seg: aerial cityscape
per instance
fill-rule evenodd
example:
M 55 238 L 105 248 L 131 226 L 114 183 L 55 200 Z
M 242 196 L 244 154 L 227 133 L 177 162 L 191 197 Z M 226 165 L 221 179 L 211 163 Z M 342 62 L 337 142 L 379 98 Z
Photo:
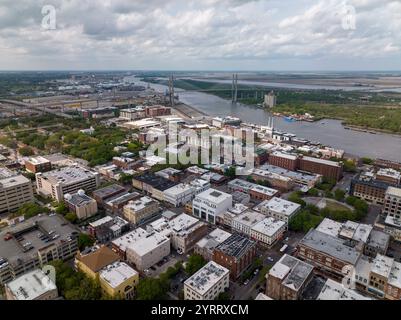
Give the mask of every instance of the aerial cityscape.
M 96 3 L 88 1 L 25 1 L 25 7 L 7 0 L 0 2 L 0 300 L 112 300 L 181 302 L 189 300 L 252 301 L 267 305 L 275 300 L 401 300 L 401 70 L 401 3 L 397 1 L 298 1 L 291 10 L 280 1 L 121 1 Z M 163 309 L 163 302 L 151 314 L 184 316 L 185 309 Z M 368 24 L 378 16 L 386 18 L 386 26 Z M 205 313 L 217 314 L 224 309 L 205 308 Z M 249 310 L 239 303 L 231 312 Z

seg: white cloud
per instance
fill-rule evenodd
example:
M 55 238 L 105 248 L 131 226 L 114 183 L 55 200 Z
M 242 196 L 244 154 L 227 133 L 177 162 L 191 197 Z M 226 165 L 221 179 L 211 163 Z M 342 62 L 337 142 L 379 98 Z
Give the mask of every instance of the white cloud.
M 401 1 L 360 0 L 300 0 L 296 5 L 290 0 L 266 0 L 252 1 L 230 0 L 170 0 L 103 1 L 77 0 L 24 0 L 18 1 L 2 0 L 0 7 L 0 69 L 36 68 L 37 63 L 52 68 L 94 68 L 107 69 L 111 65 L 117 68 L 172 68 L 191 69 L 195 65 L 202 68 L 217 67 L 236 69 L 243 65 L 263 69 L 271 67 L 277 69 L 287 61 L 297 60 L 295 67 L 310 66 L 311 62 L 325 60 L 329 69 L 335 68 L 338 61 L 370 60 L 379 57 L 393 62 L 395 68 L 401 68 Z M 45 31 L 41 29 L 41 7 L 45 4 L 53 4 L 57 9 L 57 30 Z M 356 30 L 344 30 L 342 26 L 346 5 L 354 6 L 356 11 Z

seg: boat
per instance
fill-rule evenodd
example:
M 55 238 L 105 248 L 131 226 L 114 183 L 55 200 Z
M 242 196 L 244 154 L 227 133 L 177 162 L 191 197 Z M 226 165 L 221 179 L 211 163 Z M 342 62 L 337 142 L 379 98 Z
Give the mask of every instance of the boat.
M 293 117 L 289 116 L 286 116 L 285 118 L 284 116 L 284 120 L 288 122 L 295 122 L 296 121 Z

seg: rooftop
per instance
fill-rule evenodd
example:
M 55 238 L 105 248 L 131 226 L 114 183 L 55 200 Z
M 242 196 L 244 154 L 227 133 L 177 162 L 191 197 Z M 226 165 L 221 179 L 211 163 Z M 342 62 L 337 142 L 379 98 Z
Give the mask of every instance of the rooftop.
M 370 298 L 368 298 L 351 289 L 344 287 L 342 284 L 330 279 L 328 279 L 322 289 L 322 290 L 316 300 L 373 300 Z
M 87 254 L 83 252 L 77 255 L 76 259 L 80 261 L 92 271 L 96 273 L 105 267 L 119 260 L 119 256 L 114 251 L 109 248 L 105 246 L 101 246 L 100 248 L 97 248 L 93 251 Z
M 127 280 L 133 277 L 138 275 L 138 272 L 125 263 L 123 262 L 116 262 L 110 265 L 101 270 L 99 274 L 101 279 L 108 283 L 109 287 L 116 288 Z
M 38 157 L 29 157 L 27 161 L 35 165 L 44 164 L 50 162 L 48 159 L 41 156 L 36 156 Z
M 294 160 L 294 161 L 298 159 L 297 155 L 293 154 L 284 153 L 279 151 L 276 151 L 271 154 L 274 156 L 275 156 L 288 159 L 290 160 Z
M 269 211 L 278 213 L 286 215 L 286 216 L 290 216 L 300 209 L 301 207 L 299 204 L 283 199 L 277 197 L 273 197 L 272 199 L 263 201 L 260 206 L 265 209 Z
M 388 188 L 386 194 L 388 196 L 401 197 L 401 188 L 389 187 Z
M 330 235 L 334 237 L 338 237 L 338 235 L 342 227 L 342 223 L 335 221 L 329 218 L 324 218 L 322 222 L 320 223 L 316 229 L 317 231 Z
M 218 228 L 214 230 L 206 236 L 199 241 L 197 242 L 197 246 L 201 248 L 213 249 L 214 248 L 219 244 L 226 240 L 227 239 L 232 235 L 228 232 Z
M 258 223 L 265 219 L 266 217 L 265 215 L 255 211 L 251 210 L 247 210 L 236 217 L 232 220 L 252 228 L 254 226 Z
M 311 229 L 300 242 L 299 244 L 313 249 L 314 250 L 322 252 L 337 259 L 344 261 L 351 264 L 351 265 L 355 265 L 359 258 L 361 254 L 354 248 L 345 245 L 342 240 L 327 234 L 318 231 L 314 229 Z
M 90 203 L 95 201 L 95 200 L 85 194 L 84 192 L 80 190 L 76 193 L 71 195 L 72 194 L 66 194 L 64 197 L 66 202 L 77 207 L 78 207 L 84 206 Z
M 142 210 L 147 207 L 155 204 L 158 203 L 157 201 L 152 198 L 148 197 L 149 196 L 144 196 L 137 200 L 133 201 L 129 201 L 129 202 L 124 208 L 124 209 L 128 209 L 134 211 L 134 212 Z
M 250 249 L 256 246 L 256 242 L 247 238 L 247 237 L 243 236 L 239 234 L 234 234 L 228 238 L 219 245 L 216 248 L 216 249 L 225 253 L 226 255 L 234 257 L 238 259 L 248 252 Z
M 274 236 L 276 233 L 286 225 L 284 221 L 274 219 L 274 218 L 270 217 L 266 218 L 259 222 L 255 225 L 252 228 L 253 231 L 266 235 L 270 237 Z
M 15 176 L 8 177 L 1 179 L 0 180 L 0 190 L 4 188 L 4 189 L 9 188 L 15 187 L 19 185 L 29 183 L 30 185 L 30 180 L 25 177 L 26 176 L 20 175 L 13 175 Z
M 79 166 L 70 166 L 54 170 L 44 173 L 39 173 L 38 175 L 47 180 L 53 184 L 63 184 L 65 185 L 75 183 L 94 177 L 98 174 Z
M 211 261 L 203 267 L 193 275 L 185 281 L 185 286 L 187 286 L 198 293 L 198 294 L 203 295 L 209 291 L 212 287 L 227 275 L 229 274 L 229 270 L 218 264 L 212 261 Z
M 134 179 L 143 183 L 150 185 L 154 188 L 161 191 L 164 191 L 173 187 L 177 185 L 179 183 L 174 182 L 162 177 L 154 175 L 154 174 L 149 173 L 139 176 L 135 177 Z
M 37 259 L 38 251 L 48 247 L 53 244 L 58 244 L 62 242 L 67 242 L 72 241 L 72 234 L 77 231 L 71 224 L 66 222 L 63 218 L 58 215 L 46 215 L 42 214 L 29 219 L 16 225 L 16 226 L 3 229 L 0 233 L 0 257 L 7 259 L 10 264 L 17 265 L 24 261 L 28 261 L 36 257 Z M 8 241 L 4 239 L 8 233 L 14 237 Z
M 125 252 L 128 249 L 126 248 L 139 240 L 143 238 L 146 238 L 149 234 L 147 231 L 141 228 L 138 228 L 134 230 L 112 241 L 112 244 L 119 248 L 120 250 Z
M 17 278 L 7 283 L 6 285 L 13 294 L 17 300 L 33 300 L 48 292 L 53 290 L 57 290 L 56 286 L 48 276 L 40 269 L 36 269 Z
M 317 158 L 305 156 L 303 156 L 302 159 L 305 160 L 309 161 L 326 165 L 336 167 L 340 167 L 341 165 L 341 163 L 333 161 Z
M 293 290 L 298 291 L 309 277 L 313 270 L 313 266 L 294 257 L 284 254 L 278 262 L 270 269 L 269 274 L 274 277 L 278 278 L 282 280 L 282 284 L 288 287 Z
M 217 190 L 212 188 L 209 189 L 197 195 L 196 198 L 215 203 L 220 203 L 228 199 L 232 199 L 232 197 L 231 195 Z

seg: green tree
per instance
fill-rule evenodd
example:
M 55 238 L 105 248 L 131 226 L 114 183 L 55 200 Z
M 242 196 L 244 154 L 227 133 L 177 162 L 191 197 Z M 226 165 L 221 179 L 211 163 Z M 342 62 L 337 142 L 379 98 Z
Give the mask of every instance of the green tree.
M 306 206 L 306 202 L 301 198 L 300 193 L 296 192 L 294 192 L 289 195 L 288 200 L 292 202 L 297 203 L 304 207 Z
M 19 208 L 17 212 L 17 215 L 23 215 L 25 219 L 28 219 L 42 213 L 48 213 L 49 211 L 49 209 L 42 207 L 39 205 L 35 203 L 26 203 Z
M 66 206 L 65 202 L 59 202 L 57 205 L 55 210 L 57 214 L 64 215 L 68 213 L 69 209 L 67 205 Z
M 231 167 L 225 170 L 224 175 L 230 178 L 235 178 L 236 174 L 236 168 L 232 166 Z
M 346 192 L 344 190 L 340 189 L 336 189 L 334 193 L 334 198 L 338 201 L 343 201 L 345 197 Z
M 361 159 L 363 164 L 372 165 L 374 162 L 374 160 L 366 157 L 362 157 Z
M 200 255 L 196 254 L 194 254 L 189 257 L 185 270 L 188 275 L 192 275 L 198 271 L 200 269 L 207 263 L 205 259 Z
M 136 296 L 137 300 L 161 300 L 165 299 L 166 295 L 166 291 L 165 288 L 159 278 L 145 278 L 140 281 L 137 287 L 137 294 Z
M 34 155 L 34 153 L 33 149 L 27 146 L 25 147 L 23 147 L 19 149 L 19 152 L 21 156 L 30 156 Z
M 78 246 L 80 251 L 83 251 L 86 247 L 90 247 L 95 243 L 95 239 L 89 235 L 88 235 L 84 233 L 80 233 L 78 237 Z
M 70 212 L 65 215 L 65 219 L 72 223 L 76 223 L 78 219 L 77 215 L 74 213 Z
M 315 188 L 312 188 L 308 190 L 307 194 L 310 196 L 315 197 L 319 196 L 319 190 Z

